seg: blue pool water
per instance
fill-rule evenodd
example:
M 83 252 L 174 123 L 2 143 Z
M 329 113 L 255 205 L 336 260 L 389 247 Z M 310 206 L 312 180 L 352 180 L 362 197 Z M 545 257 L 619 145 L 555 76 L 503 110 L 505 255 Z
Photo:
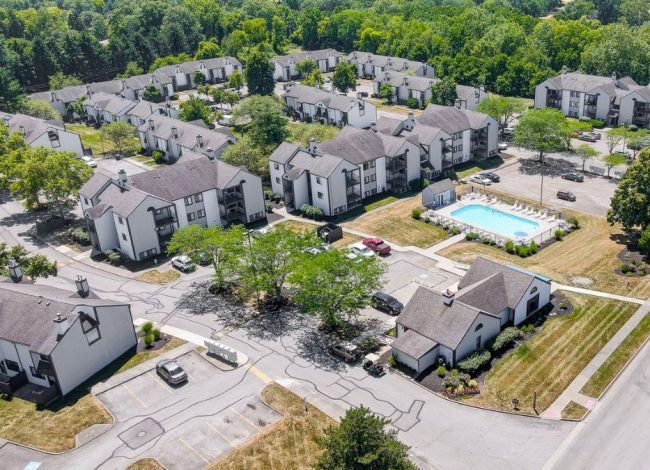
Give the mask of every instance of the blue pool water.
M 450 212 L 451 216 L 471 226 L 511 238 L 525 238 L 540 227 L 537 222 L 521 217 L 507 213 L 479 204 L 471 204 Z

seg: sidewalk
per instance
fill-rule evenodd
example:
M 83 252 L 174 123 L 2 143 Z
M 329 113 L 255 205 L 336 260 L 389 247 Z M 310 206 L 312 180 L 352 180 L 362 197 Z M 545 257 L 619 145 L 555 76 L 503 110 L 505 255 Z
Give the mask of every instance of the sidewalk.
M 560 284 L 556 282 L 552 281 L 551 287 L 551 291 L 562 290 L 583 294 L 606 298 L 614 300 L 618 300 L 643 305 L 647 302 L 641 299 L 613 294 L 601 291 L 592 290 L 566 285 Z
M 650 311 L 650 300 L 646 300 L 634 314 L 596 355 L 556 400 L 553 404 L 542 413 L 541 417 L 548 419 L 560 419 L 562 411 L 572 400 L 590 410 L 593 408 L 597 400 L 581 394 L 580 390 L 614 351 Z

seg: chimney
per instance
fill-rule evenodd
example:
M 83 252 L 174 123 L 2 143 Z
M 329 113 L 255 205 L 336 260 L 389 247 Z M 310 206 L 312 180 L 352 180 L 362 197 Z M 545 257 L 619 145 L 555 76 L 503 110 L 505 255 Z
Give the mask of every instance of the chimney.
M 309 143 L 309 153 L 314 156 L 316 154 L 317 150 L 317 143 L 315 139 L 314 138 L 310 138 Z
M 61 313 L 57 313 L 53 323 L 55 323 L 57 327 L 57 331 L 59 336 L 63 336 L 65 334 L 69 327 L 68 320 Z
M 127 88 L 126 80 L 124 79 L 121 80 L 122 87 L 122 91 L 126 90 Z
M 149 129 L 153 131 L 155 128 L 154 120 L 153 119 L 149 119 Z
M 172 137 L 176 139 L 178 136 L 177 129 L 175 126 L 171 128 L 171 133 Z
M 617 77 L 616 73 L 613 73 L 611 76 L 611 78 L 614 84 L 616 84 L 617 81 Z
M 451 306 L 453 302 L 455 295 L 455 293 L 449 289 L 446 290 L 446 291 L 442 293 L 443 301 L 443 303 L 447 306 Z
M 175 72 L 176 74 L 180 74 L 181 73 L 180 66 L 178 65 L 176 65 Z
M 19 132 L 23 135 L 27 134 L 26 133 L 26 130 L 24 126 L 23 125 L 19 125 Z
M 563 66 L 561 71 L 562 75 L 564 75 L 568 73 L 568 68 L 565 66 Z
M 90 84 L 86 84 L 86 92 L 89 97 L 93 96 L 92 95 L 92 92 Z
M 51 100 L 52 102 L 56 102 L 57 101 L 57 97 L 55 92 L 53 90 L 51 93 Z
M 377 126 L 375 121 L 372 121 L 370 125 L 370 129 L 374 132 L 376 133 L 377 131 Z
M 199 148 L 202 148 L 203 146 L 203 139 L 202 135 L 197 135 L 196 138 L 196 143 Z
M 415 126 L 414 114 L 413 112 L 409 112 L 406 120 L 404 124 L 404 128 L 405 127 L 407 131 L 412 131 Z
M 459 108 L 457 109 L 461 109 L 461 101 L 460 99 L 456 99 L 454 102 L 454 107 Z
M 128 180 L 127 174 L 125 169 L 121 168 L 122 169 L 119 169 L 117 173 L 118 177 L 118 182 L 117 180 L 118 185 L 122 188 L 125 188 L 126 185 Z
M 89 295 L 90 291 L 89 286 L 87 279 L 83 277 L 80 275 L 78 275 L 76 281 L 75 279 L 75 283 L 77 290 L 77 292 L 81 298 L 85 298 Z
M 157 84 L 157 80 L 156 76 L 152 74 L 151 79 L 151 83 L 153 84 Z
M 408 77 L 404 77 L 403 80 L 403 84 L 404 86 L 408 86 Z

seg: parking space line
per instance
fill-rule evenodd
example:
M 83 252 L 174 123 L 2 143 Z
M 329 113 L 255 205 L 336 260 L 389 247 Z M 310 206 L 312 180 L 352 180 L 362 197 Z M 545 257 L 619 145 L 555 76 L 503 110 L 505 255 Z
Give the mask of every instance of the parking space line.
M 134 392 L 127 387 L 126 383 L 125 383 L 121 385 L 139 402 L 144 408 L 148 408 L 148 405 L 141 400 Z
M 233 411 L 243 419 L 250 424 L 255 427 L 258 431 L 262 429 L 261 428 L 246 417 L 235 409 L 233 408 L 229 408 Z
M 207 426 L 209 427 L 222 438 L 232 447 L 236 447 L 230 439 L 229 439 L 222 433 L 213 426 L 210 423 L 206 422 Z
M 194 453 L 196 455 L 203 460 L 206 464 L 210 464 L 210 461 L 208 460 L 200 453 L 184 440 L 183 438 L 179 437 L 178 440 Z
M 174 392 L 167 387 L 160 381 L 150 372 L 148 372 L 147 375 L 151 377 L 156 383 L 160 385 L 160 387 L 170 394 L 174 394 L 172 393 Z

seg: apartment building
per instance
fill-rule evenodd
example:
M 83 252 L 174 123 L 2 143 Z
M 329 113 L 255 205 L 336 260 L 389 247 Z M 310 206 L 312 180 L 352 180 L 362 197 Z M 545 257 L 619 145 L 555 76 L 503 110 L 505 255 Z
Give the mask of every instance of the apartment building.
M 33 147 L 43 146 L 51 148 L 55 150 L 75 153 L 79 157 L 84 156 L 84 151 L 80 136 L 76 133 L 66 130 L 64 123 L 57 120 L 45 120 L 22 114 L 10 114 L 0 112 L 0 117 L 12 132 L 18 132 L 22 134 L 27 144 Z
M 192 153 L 185 156 L 185 160 L 174 165 L 129 176 L 122 169 L 114 179 L 97 172 L 80 190 L 80 203 L 89 231 L 94 252 L 101 253 L 111 250 L 117 250 L 130 259 L 138 261 L 164 253 L 166 245 L 175 231 L 179 228 L 192 224 L 207 226 L 251 223 L 266 218 L 266 212 L 261 178 L 241 168 L 237 168 L 220 161 L 213 161 L 202 155 Z
M 307 51 L 285 56 L 280 56 L 272 58 L 274 65 L 274 79 L 277 81 L 288 81 L 302 77 L 301 73 L 296 69 L 297 64 L 309 60 L 316 62 L 318 68 L 322 73 L 331 72 L 341 60 L 342 54 L 333 49 L 323 49 L 321 50 Z
M 288 210 L 298 210 L 306 203 L 320 208 L 326 216 L 338 215 L 360 205 L 364 199 L 385 192 L 400 193 L 405 191 L 420 178 L 419 160 L 420 156 L 417 144 L 406 138 L 379 133 L 374 129 L 359 129 L 347 125 L 337 137 L 319 144 L 312 140 L 307 149 L 284 141 L 269 158 L 272 191 L 283 196 Z
M 349 125 L 360 128 L 368 128 L 377 118 L 376 106 L 358 97 L 352 97 L 323 90 L 319 88 L 297 84 L 291 84 L 284 96 L 286 102 L 288 114 L 294 119 L 306 122 L 313 122 L 342 127 Z
M 235 57 L 220 57 L 214 58 L 187 62 L 179 64 L 165 66 L 156 70 L 156 73 L 164 75 L 170 79 L 173 85 L 175 91 L 197 88 L 196 87 L 195 77 L 198 72 L 202 73 L 208 83 L 214 83 L 227 81 L 234 71 L 242 71 L 242 64 Z
M 172 119 L 179 119 L 179 111 L 171 106 L 167 103 L 158 104 L 144 100 L 136 101 L 136 105 L 132 108 L 128 110 L 126 114 L 130 123 L 135 127 L 139 127 L 146 123 L 149 118 L 150 117 L 155 114 L 166 116 Z
M 102 92 L 93 93 L 83 103 L 85 114 L 89 122 L 99 124 L 117 122 L 130 122 L 130 118 L 127 113 L 136 106 L 137 102 L 126 99 L 118 95 L 109 94 Z
M 650 128 L 650 86 L 639 85 L 629 77 L 618 79 L 615 75 L 607 77 L 582 74 L 577 72 L 564 72 L 545 81 L 535 87 L 535 108 L 554 108 L 559 110 L 566 116 L 575 118 L 586 117 L 603 121 L 607 126 L 614 127 L 629 124 L 644 128 Z
M 357 76 L 374 78 L 386 71 L 393 71 L 411 74 L 420 77 L 435 78 L 435 71 L 434 67 L 422 62 L 400 58 L 357 51 L 353 51 L 347 57 L 347 61 L 357 67 Z

